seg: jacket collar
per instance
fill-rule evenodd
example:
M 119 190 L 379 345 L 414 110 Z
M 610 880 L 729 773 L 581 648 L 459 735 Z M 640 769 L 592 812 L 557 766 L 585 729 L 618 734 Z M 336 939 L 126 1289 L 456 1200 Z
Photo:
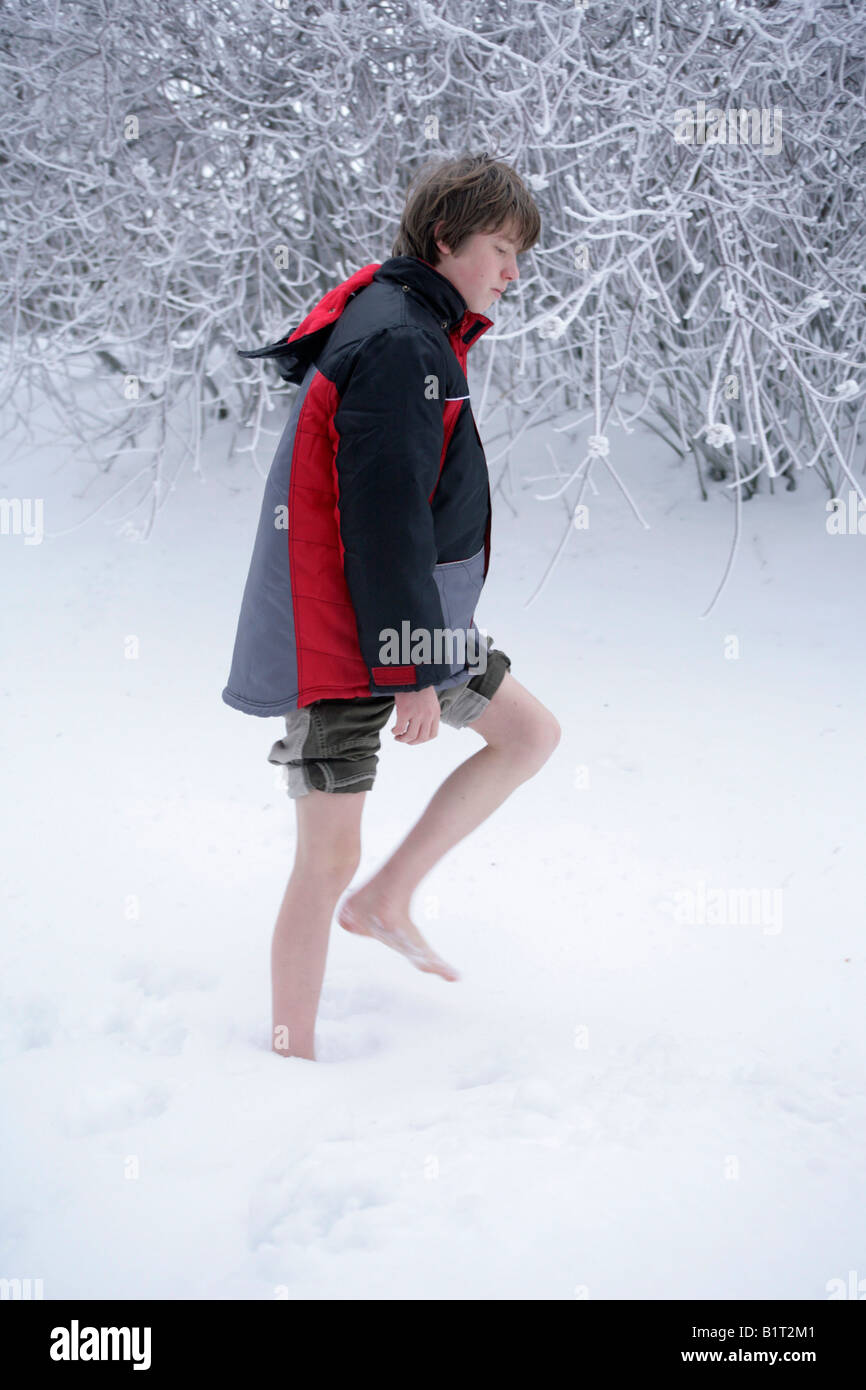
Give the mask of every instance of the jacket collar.
M 276 343 L 252 350 L 236 350 L 242 358 L 274 357 L 279 374 L 285 380 L 299 384 L 310 362 L 323 345 L 349 300 L 374 279 L 407 285 L 436 316 L 441 326 L 445 329 L 463 367 L 467 350 L 494 322 L 486 316 L 469 310 L 463 297 L 454 285 L 430 264 L 418 258 L 405 256 L 392 258 L 382 263 L 369 263 L 323 296 L 292 333 Z
M 494 324 L 487 316 L 470 311 L 462 295 L 453 283 L 425 260 L 410 256 L 397 256 L 383 262 L 372 276 L 373 280 L 406 284 L 435 314 L 450 336 L 458 332 L 461 339 L 468 346 Z

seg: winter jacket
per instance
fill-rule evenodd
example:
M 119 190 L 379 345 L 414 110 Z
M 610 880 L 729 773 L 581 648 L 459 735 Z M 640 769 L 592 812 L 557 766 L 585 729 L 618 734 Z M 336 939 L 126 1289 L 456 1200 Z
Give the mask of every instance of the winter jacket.
M 300 386 L 269 471 L 239 618 L 230 673 L 222 698 L 228 705 L 252 715 L 275 716 L 322 699 L 384 696 L 431 686 L 440 690 L 464 681 L 475 651 L 461 661 L 435 661 L 455 650 L 431 648 L 429 660 L 382 658 L 382 633 L 474 628 L 474 610 L 489 568 L 491 501 L 486 459 L 472 412 L 466 374 L 467 349 L 493 324 L 485 315 L 470 311 L 458 289 L 426 261 L 402 255 L 361 269 L 327 293 L 286 340 L 239 355 L 274 358 L 281 377 Z

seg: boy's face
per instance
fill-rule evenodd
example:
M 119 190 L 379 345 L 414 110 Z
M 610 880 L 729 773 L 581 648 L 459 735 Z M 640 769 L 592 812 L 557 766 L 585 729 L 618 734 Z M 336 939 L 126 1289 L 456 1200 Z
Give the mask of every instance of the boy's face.
M 446 243 L 437 238 L 436 243 L 440 258 L 435 268 L 453 283 L 462 295 L 469 309 L 476 313 L 484 313 L 494 303 L 498 302 L 510 282 L 519 278 L 514 227 L 495 233 L 476 232 L 467 238 L 457 254 L 452 254 Z

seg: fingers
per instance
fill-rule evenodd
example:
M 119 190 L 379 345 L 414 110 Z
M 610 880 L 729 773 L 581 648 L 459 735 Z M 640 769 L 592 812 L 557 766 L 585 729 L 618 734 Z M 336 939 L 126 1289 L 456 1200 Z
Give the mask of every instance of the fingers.
M 423 719 L 419 716 L 405 722 L 402 730 L 398 732 L 399 725 L 393 726 L 392 733 L 396 740 L 411 745 L 425 742 L 437 736 L 439 720 Z

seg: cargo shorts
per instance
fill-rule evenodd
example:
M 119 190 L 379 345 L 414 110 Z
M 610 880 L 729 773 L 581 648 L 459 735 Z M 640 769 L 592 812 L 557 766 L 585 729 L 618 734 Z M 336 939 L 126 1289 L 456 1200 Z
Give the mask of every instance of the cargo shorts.
M 268 762 L 286 767 L 288 797 L 298 799 L 313 789 L 333 793 L 369 791 L 375 782 L 380 746 L 379 735 L 396 703 L 393 696 L 319 700 L 285 715 L 286 734 L 271 747 Z M 464 683 L 437 692 L 441 721 L 458 730 L 472 723 L 483 713 L 512 663 L 508 656 L 494 646 L 492 638 L 486 634 L 486 669 Z

